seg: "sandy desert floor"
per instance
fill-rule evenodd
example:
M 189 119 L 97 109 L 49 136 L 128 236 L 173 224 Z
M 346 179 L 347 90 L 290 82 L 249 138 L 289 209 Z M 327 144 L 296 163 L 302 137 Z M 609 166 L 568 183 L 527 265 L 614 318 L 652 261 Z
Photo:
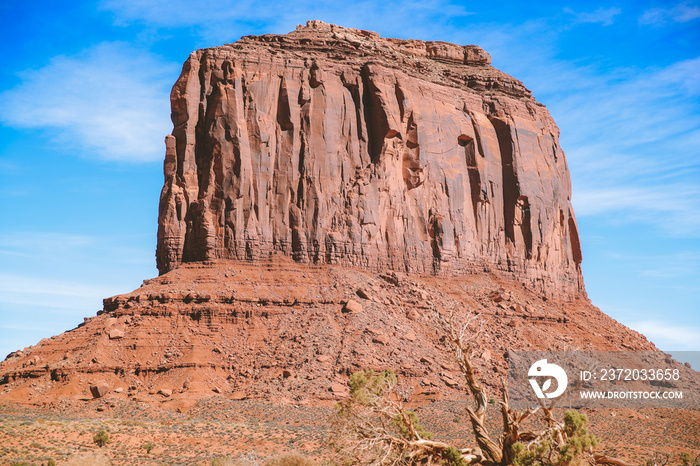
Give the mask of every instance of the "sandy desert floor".
M 332 406 L 305 407 L 292 405 L 273 405 L 252 401 L 233 401 L 215 397 L 199 402 L 185 414 L 155 408 L 144 403 L 72 403 L 45 410 L 6 404 L 0 407 L 0 464 L 47 464 L 50 458 L 59 464 L 168 465 L 261 464 L 285 454 L 299 453 L 315 464 L 333 464 L 334 454 L 328 444 L 330 415 L 334 412 Z M 647 460 L 669 454 L 669 465 L 680 464 L 679 454 L 685 452 L 694 457 L 700 450 L 700 410 L 685 411 L 668 409 L 622 410 L 599 409 L 587 411 L 591 422 L 591 430 L 602 440 L 598 452 L 623 459 L 634 465 L 645 465 Z M 418 409 L 423 424 L 439 438 L 461 446 L 473 446 L 470 426 L 464 412 L 465 401 L 435 401 Z M 110 442 L 101 448 L 94 443 L 93 436 L 102 429 L 108 433 Z M 498 430 L 499 413 L 493 409 L 490 420 L 492 431 Z M 150 443 L 152 447 L 149 453 L 145 446 Z

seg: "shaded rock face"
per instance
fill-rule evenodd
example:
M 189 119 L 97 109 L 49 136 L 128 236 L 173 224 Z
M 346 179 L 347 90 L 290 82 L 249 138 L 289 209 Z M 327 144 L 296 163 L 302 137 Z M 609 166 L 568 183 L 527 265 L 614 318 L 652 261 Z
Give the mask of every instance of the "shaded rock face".
M 234 44 L 192 52 L 171 94 L 173 133 L 166 137 L 165 182 L 160 201 L 157 264 L 162 275 L 185 262 L 230 259 L 257 261 L 279 252 L 299 262 L 324 263 L 425 274 L 459 275 L 493 268 L 505 271 L 547 293 L 571 296 L 583 294 L 580 245 L 570 197 L 570 179 L 564 155 L 558 143 L 558 129 L 547 111 L 520 82 L 490 66 L 490 56 L 479 47 L 410 40 L 384 39 L 373 33 L 313 21 L 289 34 L 244 37 Z

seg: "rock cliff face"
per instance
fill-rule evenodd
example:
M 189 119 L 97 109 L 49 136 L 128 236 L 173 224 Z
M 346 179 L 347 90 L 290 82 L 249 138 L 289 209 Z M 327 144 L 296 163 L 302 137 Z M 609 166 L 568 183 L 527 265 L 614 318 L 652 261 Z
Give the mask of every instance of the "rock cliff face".
M 581 255 L 576 223 L 570 200 L 570 180 L 565 158 L 558 142 L 559 130 L 547 111 L 520 82 L 490 66 L 490 56 L 477 46 L 380 38 L 378 34 L 311 21 L 288 35 L 247 36 L 235 43 L 194 52 L 189 57 L 171 93 L 173 134 L 166 137 L 165 182 L 160 201 L 157 264 L 163 274 L 184 263 L 217 259 L 260 260 L 278 252 L 299 262 L 325 263 L 426 274 L 457 275 L 494 268 L 508 272 L 544 292 L 572 297 L 584 293 L 580 267 Z

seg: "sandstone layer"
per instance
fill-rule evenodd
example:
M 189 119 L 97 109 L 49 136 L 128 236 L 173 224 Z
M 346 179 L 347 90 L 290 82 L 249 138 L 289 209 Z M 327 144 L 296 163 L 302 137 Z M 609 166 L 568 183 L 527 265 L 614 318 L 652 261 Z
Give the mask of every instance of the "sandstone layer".
M 134 292 L 105 299 L 103 310 L 75 329 L 11 354 L 0 366 L 0 401 L 59 407 L 84 400 L 107 414 L 118 401 L 146 403 L 184 411 L 199 400 L 214 397 L 231 400 L 252 399 L 283 404 L 328 405 L 348 394 L 347 377 L 359 369 L 395 370 L 403 384 L 410 388 L 410 401 L 420 404 L 435 400 L 464 398 L 466 386 L 454 358 L 435 321 L 436 313 L 479 314 L 484 327 L 477 355 L 480 376 L 496 398 L 508 365 L 504 356 L 508 350 L 585 349 L 608 350 L 655 350 L 653 344 L 610 318 L 582 298 L 565 302 L 549 299 L 498 272 L 475 274 L 457 278 L 420 277 L 391 272 L 374 272 L 329 265 L 298 264 L 284 255 L 254 264 L 230 260 L 185 265 L 147 282 Z
M 171 93 L 173 133 L 166 138 L 165 183 L 160 199 L 157 263 L 162 274 L 184 263 L 217 259 L 258 261 L 278 252 L 298 261 L 447 276 L 494 269 L 504 271 L 548 294 L 572 297 L 584 294 L 579 238 L 570 198 L 570 179 L 557 127 L 547 111 L 519 81 L 490 66 L 490 56 L 478 46 L 381 38 L 378 34 L 314 21 L 286 35 L 248 36 L 232 44 L 196 51 L 189 56 Z

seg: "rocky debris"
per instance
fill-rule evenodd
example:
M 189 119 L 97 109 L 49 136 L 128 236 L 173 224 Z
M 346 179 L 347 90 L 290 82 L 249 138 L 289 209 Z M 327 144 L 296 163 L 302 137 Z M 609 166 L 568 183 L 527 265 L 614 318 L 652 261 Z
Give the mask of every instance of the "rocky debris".
M 391 340 L 385 335 L 381 333 L 378 333 L 373 336 L 372 341 L 373 343 L 377 343 L 382 345 L 387 346 L 391 343 Z
M 273 253 L 285 254 L 298 262 L 457 276 L 493 269 L 504 271 L 544 293 L 572 297 L 584 294 L 580 267 L 581 255 L 575 218 L 571 207 L 569 171 L 558 140 L 559 130 L 547 111 L 520 82 L 490 66 L 490 56 L 478 46 L 381 38 L 376 34 L 314 21 L 286 35 L 247 36 L 235 43 L 192 52 L 171 92 L 173 133 L 166 137 L 165 181 L 160 200 L 157 261 L 161 274 L 187 262 L 226 258 L 259 262 Z
M 120 339 L 124 337 L 124 330 L 117 328 L 111 328 L 108 335 L 110 340 L 119 339 Z
M 345 396 L 349 395 L 349 390 L 347 386 L 343 384 L 337 383 L 333 383 L 330 387 L 330 391 L 336 396 L 342 397 Z
M 486 388 L 497 394 L 506 366 L 501 355 L 510 350 L 556 348 L 560 345 L 613 350 L 631 347 L 637 350 L 654 349 L 643 337 L 618 324 L 585 301 L 542 300 L 540 295 L 496 272 L 453 278 L 405 275 L 394 285 L 381 278 L 380 273 L 329 265 L 300 264 L 281 254 L 262 264 L 223 260 L 207 264 L 185 264 L 130 293 L 105 299 L 105 309 L 82 326 L 48 340 L 0 363 L 0 402 L 51 403 L 57 399 L 82 400 L 86 389 L 99 380 L 112 387 L 129 387 L 122 392 L 110 391 L 109 399 L 122 398 L 185 412 L 195 401 L 212 397 L 242 400 L 288 400 L 292 403 L 333 403 L 349 392 L 329 389 L 333 383 L 340 384 L 359 369 L 394 370 L 402 382 L 417 387 L 424 378 L 436 383 L 412 395 L 411 402 L 423 403 L 440 397 L 448 401 L 464 395 L 453 355 L 434 324 L 434 313 L 452 309 L 475 312 L 483 322 L 482 340 L 489 344 L 477 349 Z M 340 312 L 350 295 L 361 288 L 392 303 L 387 305 L 365 300 L 362 312 Z M 528 314 L 500 309 L 487 295 L 499 286 L 509 302 L 528 307 Z M 124 338 L 108 340 L 108 330 L 122 326 L 127 330 Z M 170 396 L 157 393 L 162 387 L 173 390 Z M 423 290 L 427 300 L 421 300 L 415 290 Z M 517 328 L 509 327 L 508 322 L 517 321 Z M 487 362 L 486 350 L 493 354 Z
M 157 393 L 165 397 L 169 397 L 172 396 L 174 390 L 166 388 L 160 388 Z
M 446 385 L 452 388 L 457 388 L 460 384 L 455 380 L 455 376 L 452 374 L 442 373 L 441 378 Z
M 370 300 L 372 299 L 371 295 L 368 290 L 365 289 L 365 288 L 361 288 L 357 290 L 356 294 L 361 298 L 366 300 Z
M 360 303 L 352 299 L 347 301 L 343 308 L 343 311 L 349 313 L 358 313 L 363 311 L 363 307 Z
M 90 391 L 94 399 L 95 398 L 100 398 L 108 394 L 110 390 L 110 386 L 106 383 L 101 382 L 90 386 Z
M 489 294 L 490 299 L 495 302 L 498 303 L 502 302 L 504 299 L 500 291 L 496 291 Z
M 399 286 L 404 278 L 403 274 L 395 272 L 396 271 L 389 271 L 391 272 L 387 272 L 380 274 L 380 278 L 393 285 L 398 286 Z

